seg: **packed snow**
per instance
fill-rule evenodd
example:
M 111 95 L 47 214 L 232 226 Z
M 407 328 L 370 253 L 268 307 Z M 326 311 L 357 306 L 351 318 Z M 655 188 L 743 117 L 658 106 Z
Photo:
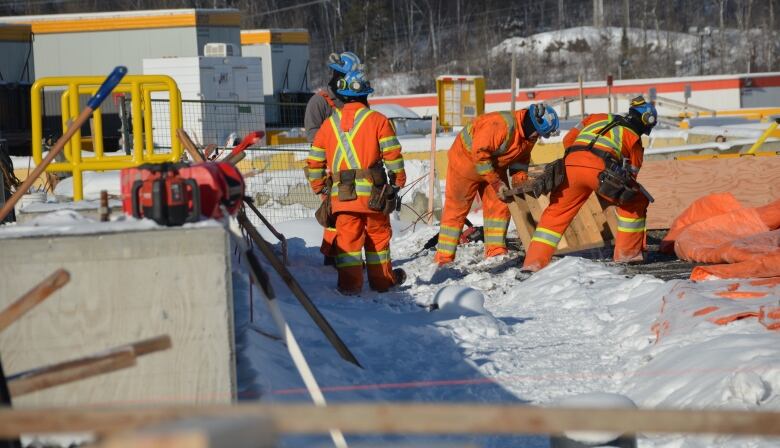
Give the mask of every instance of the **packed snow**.
M 721 326 L 691 312 L 723 298 L 722 291 L 749 290 L 776 304 L 780 297 L 780 285 L 760 282 L 711 281 L 699 283 L 683 280 L 664 281 L 648 275 L 626 276 L 620 267 L 603 261 L 566 256 L 521 283 L 514 279 L 519 267 L 516 253 L 484 261 L 481 242 L 459 247 L 455 263 L 434 273 L 431 283 L 424 279 L 433 264 L 432 251 L 420 252 L 425 242 L 436 233 L 436 228 L 393 221 L 392 252 L 395 266 L 404 268 L 409 276 L 403 285 L 382 295 L 365 289 L 360 297 L 345 297 L 336 293 L 336 271 L 323 265 L 319 248 L 321 229 L 311 218 L 278 225 L 287 237 L 291 271 L 365 368 L 361 369 L 340 359 L 277 275 L 271 275 L 274 292 L 329 402 L 384 401 L 512 403 L 548 406 L 563 404 L 585 394 L 618 394 L 641 408 L 780 409 L 780 348 L 777 331 L 770 331 L 756 318 L 739 319 Z M 237 256 L 233 261 L 239 400 L 275 402 L 310 401 L 283 344 L 252 329 L 278 335 L 257 288 L 249 286 L 245 260 Z M 546 436 L 404 437 L 370 437 L 347 437 L 352 443 L 428 445 L 445 442 L 471 443 L 486 447 L 550 446 Z M 642 435 L 639 439 L 639 447 L 778 446 L 780 440 L 721 436 Z M 329 445 L 326 438 L 286 438 L 286 446 Z M 730 306 L 756 311 L 749 300 L 734 300 Z M 671 308 L 670 302 L 684 302 L 684 308 Z M 429 312 L 435 302 L 440 309 Z

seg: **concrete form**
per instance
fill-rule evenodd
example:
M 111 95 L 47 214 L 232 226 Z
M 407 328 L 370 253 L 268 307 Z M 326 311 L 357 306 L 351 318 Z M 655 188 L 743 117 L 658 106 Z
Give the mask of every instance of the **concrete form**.
M 229 43 L 240 49 L 240 16 L 237 9 L 178 9 L 80 14 L 0 17 L 0 22 L 24 24 L 30 24 L 35 38 L 34 43 L 35 77 L 82 75 L 107 75 L 116 65 L 126 65 L 131 74 L 142 74 L 142 59 L 153 57 L 194 56 L 202 55 L 206 43 Z
M 7 329 L 0 338 L 0 351 L 6 375 L 91 354 L 109 348 L 164 334 L 172 337 L 172 349 L 140 358 L 136 367 L 29 394 L 13 401 L 16 406 L 183 402 L 229 402 L 236 397 L 236 385 L 231 276 L 228 235 L 222 227 L 215 225 L 203 227 L 164 229 L 117 233 L 0 239 L 0 306 L 5 307 L 59 267 L 70 271 L 71 282 Z

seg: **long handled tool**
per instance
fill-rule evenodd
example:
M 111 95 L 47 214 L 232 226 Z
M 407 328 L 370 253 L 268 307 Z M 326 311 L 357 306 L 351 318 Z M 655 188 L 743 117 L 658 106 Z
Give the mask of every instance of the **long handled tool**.
M 259 261 L 251 249 L 247 248 L 241 238 L 233 237 L 248 261 L 252 280 L 259 286 L 266 303 L 287 347 L 291 357 L 315 405 L 323 407 L 327 405 L 323 394 L 296 340 L 277 303 L 268 278 Z M 347 444 L 342 432 L 337 429 L 330 429 L 330 435 L 336 447 L 341 448 L 347 448 Z M 247 217 L 241 211 L 239 217 L 239 222 Z
M 16 191 L 13 195 L 0 210 L 0 223 L 10 212 L 14 206 L 57 155 L 61 152 L 64 146 L 89 118 L 93 111 L 99 107 L 105 99 L 127 73 L 127 68 L 123 66 L 118 66 L 109 75 L 100 87 L 95 95 L 88 101 L 87 106 L 56 142 L 45 158 L 35 168 Z
M 362 368 L 358 361 L 318 309 L 314 304 L 283 263 L 279 260 L 268 242 L 264 240 L 257 230 L 242 210 L 237 217 L 239 225 L 244 229 L 289 288 L 332 345 L 343 359 Z

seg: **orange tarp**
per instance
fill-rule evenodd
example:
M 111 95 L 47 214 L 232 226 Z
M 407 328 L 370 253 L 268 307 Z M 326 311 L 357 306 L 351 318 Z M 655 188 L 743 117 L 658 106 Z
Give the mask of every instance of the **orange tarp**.
M 780 227 L 780 199 L 764 207 L 752 208 L 742 208 L 730 193 L 708 195 L 697 200 L 677 218 L 662 244 L 663 248 L 668 249 L 673 244 L 674 252 L 683 260 L 707 263 L 730 263 L 726 265 L 704 266 L 695 267 L 691 275 L 692 280 L 701 280 L 715 278 L 738 278 L 773 277 L 780 276 L 780 230 L 775 230 Z

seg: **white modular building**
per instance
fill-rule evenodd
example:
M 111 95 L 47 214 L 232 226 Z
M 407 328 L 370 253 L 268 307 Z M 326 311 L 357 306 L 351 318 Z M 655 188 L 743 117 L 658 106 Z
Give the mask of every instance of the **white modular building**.
M 261 58 L 253 57 L 227 56 L 227 47 L 218 45 L 208 50 L 209 54 L 217 54 L 221 50 L 221 56 L 205 57 L 207 56 L 166 58 L 152 58 L 143 60 L 143 74 L 168 75 L 175 80 L 181 92 L 184 123 L 184 128 L 196 144 L 204 145 L 214 143 L 223 146 L 231 133 L 236 133 L 239 138 L 252 131 L 265 131 L 265 112 L 263 103 L 263 78 Z M 154 123 L 167 123 L 168 103 L 161 99 L 154 99 L 153 104 Z M 155 127 L 154 139 L 156 146 L 165 146 L 170 137 L 165 126 Z
M 261 57 L 263 61 L 263 96 L 268 104 L 266 108 L 268 126 L 289 127 L 299 120 L 302 127 L 303 108 L 294 106 L 285 106 L 284 103 L 305 103 L 311 95 L 308 72 L 310 60 L 309 49 L 310 37 L 307 29 L 258 29 L 254 30 L 241 30 L 242 55 Z
M 203 49 L 207 43 L 216 42 L 233 44 L 240 54 L 240 15 L 237 9 L 175 9 L 72 14 L 0 17 L 0 23 L 29 24 L 34 35 L 33 53 L 36 78 L 52 76 L 91 75 L 107 75 L 116 65 L 126 65 L 130 74 L 141 74 L 143 58 L 203 55 Z

